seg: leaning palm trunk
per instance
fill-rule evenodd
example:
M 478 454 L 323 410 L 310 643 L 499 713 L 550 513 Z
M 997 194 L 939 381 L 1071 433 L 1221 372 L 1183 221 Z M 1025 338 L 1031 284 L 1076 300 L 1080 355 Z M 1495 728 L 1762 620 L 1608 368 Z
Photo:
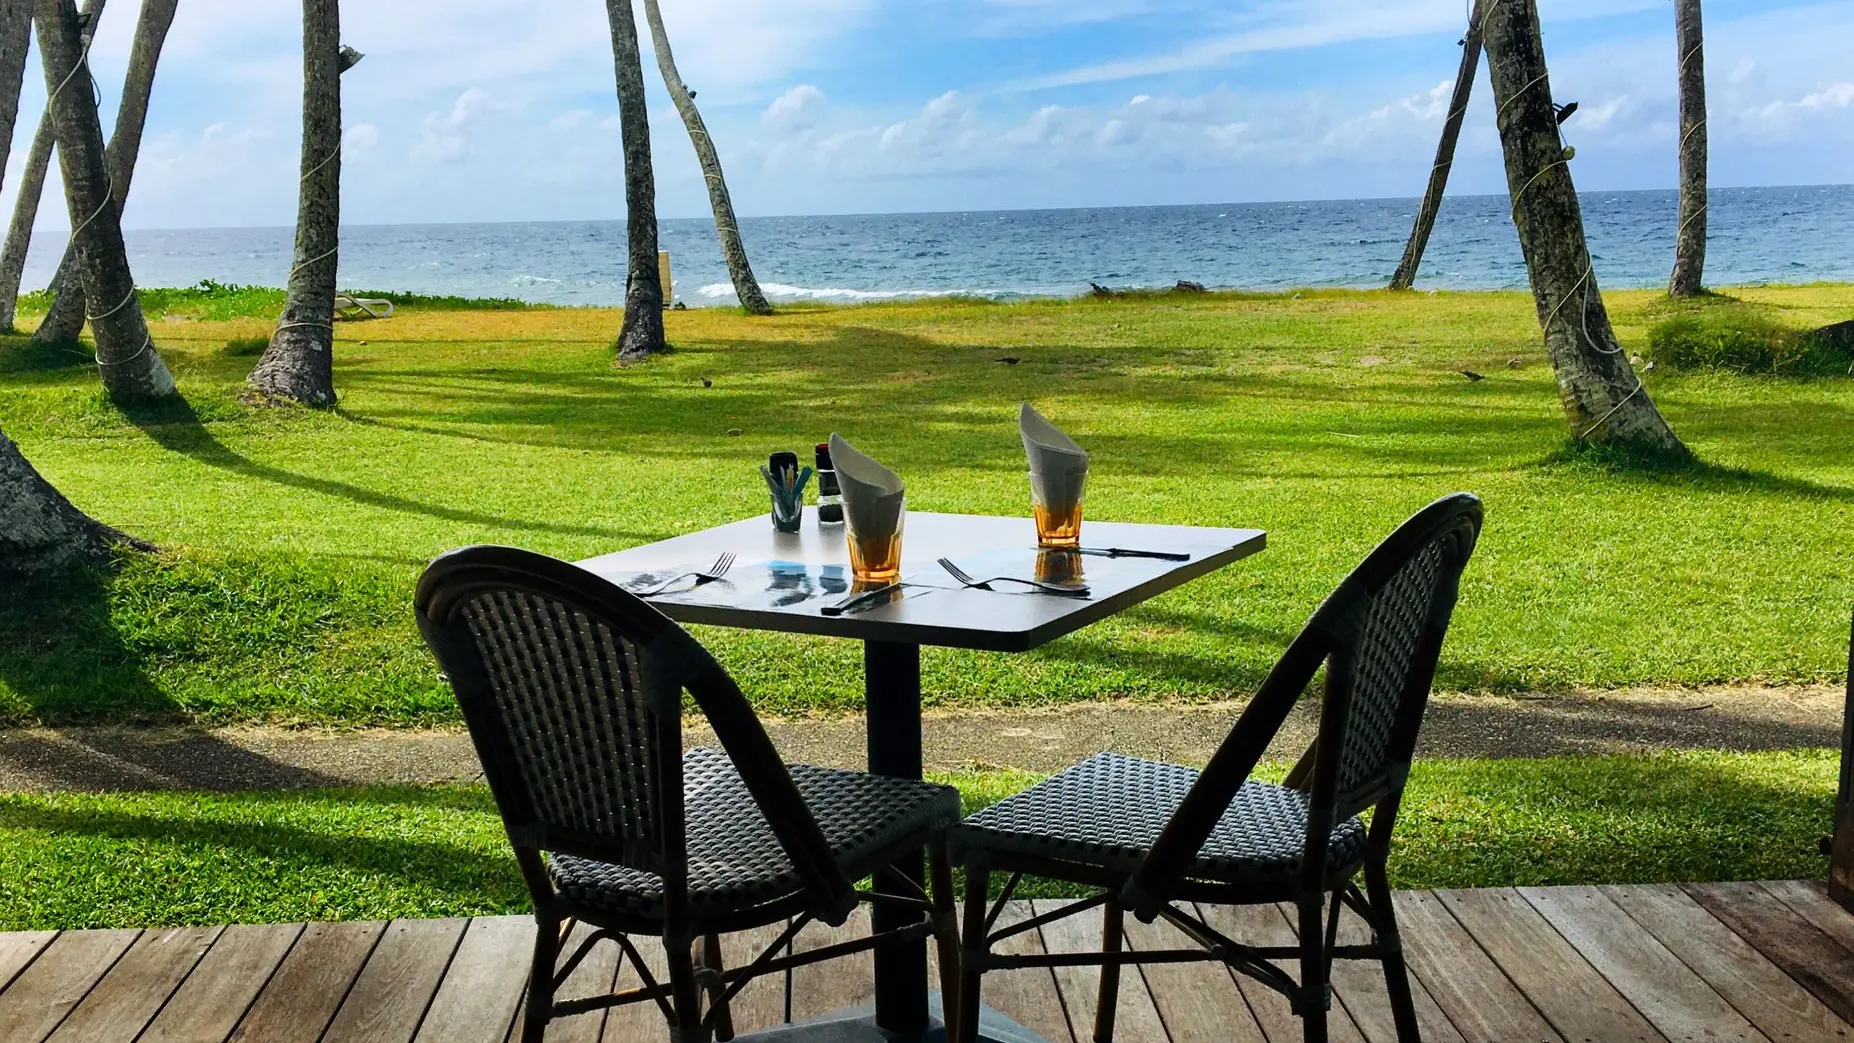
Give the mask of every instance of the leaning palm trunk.
M 1631 445 L 1657 454 L 1684 457 L 1687 451 L 1661 416 L 1615 337 L 1595 277 L 1569 164 L 1574 152 L 1563 145 L 1550 92 L 1535 0 L 1505 0 L 1489 5 L 1483 29 L 1516 227 L 1550 358 L 1557 376 L 1563 407 L 1575 438 L 1581 442 Z
M 79 14 L 73 0 L 38 0 L 34 14 L 46 78 L 81 281 L 88 299 L 96 302 L 91 317 L 96 345 L 96 360 L 105 388 L 114 399 L 129 401 L 159 398 L 174 392 L 174 383 L 151 338 L 137 296 L 124 245 L 117 202 L 110 190 L 105 148 L 92 89 Z
M 1669 288 L 1671 297 L 1693 296 L 1702 292 L 1704 263 L 1707 245 L 1708 163 L 1707 126 L 1702 24 L 1700 0 L 1674 0 L 1679 61 L 1680 137 L 1679 156 L 1680 180 L 1679 219 L 1676 241 L 1676 255 Z
M 44 182 L 55 143 L 55 130 L 48 105 L 39 121 L 22 172 L 20 185 L 4 246 L 0 248 L 0 332 L 15 329 L 17 301 L 35 221 L 42 197 Z M 87 47 L 105 5 L 105 0 L 89 0 L 80 8 L 85 21 L 84 40 Z M 25 4 L 29 11 L 33 3 L 28 0 Z
M 175 15 L 178 0 L 144 0 L 137 26 L 117 116 L 107 152 L 111 188 L 118 210 L 125 204 L 138 157 L 160 52 Z M 35 343 L 45 345 L 74 343 L 85 322 L 86 303 L 81 280 L 75 276 L 75 252 L 68 246 L 51 285 L 53 296 L 51 307 L 32 338 Z
M 617 345 L 618 360 L 641 359 L 666 348 L 663 315 L 664 292 L 658 273 L 658 234 L 654 202 L 654 186 L 646 100 L 638 39 L 631 0 L 606 0 L 612 42 L 620 117 L 626 191 L 627 281 L 624 317 Z
M 653 39 L 655 54 L 667 89 L 687 129 L 706 182 L 721 248 L 740 304 L 748 314 L 769 315 L 773 311 L 752 272 L 716 150 L 689 89 L 680 77 L 662 20 L 657 0 L 644 0 L 644 9 Z
M 31 32 L 32 0 L 0 0 L 0 173 L 4 172 L 8 160 L 17 118 Z
M 1406 290 L 1412 288 L 1442 203 L 1460 132 L 1469 102 L 1482 48 L 1481 10 L 1478 1 L 1472 9 L 1466 34 L 1462 42 L 1463 52 L 1433 166 L 1405 252 L 1391 280 L 1389 289 Z
M 333 321 L 338 263 L 342 119 L 340 76 L 362 58 L 358 51 L 340 45 L 338 0 L 304 0 L 304 58 L 303 134 L 300 160 L 299 211 L 292 269 L 288 279 L 286 303 L 268 348 L 248 378 L 251 387 L 266 395 L 322 408 L 336 403 L 332 366 Z
M 4 432 L 0 430 L 0 577 L 13 578 L 45 574 L 71 562 L 102 563 L 116 546 L 152 550 L 151 546 L 94 520 L 75 507 L 37 472 Z

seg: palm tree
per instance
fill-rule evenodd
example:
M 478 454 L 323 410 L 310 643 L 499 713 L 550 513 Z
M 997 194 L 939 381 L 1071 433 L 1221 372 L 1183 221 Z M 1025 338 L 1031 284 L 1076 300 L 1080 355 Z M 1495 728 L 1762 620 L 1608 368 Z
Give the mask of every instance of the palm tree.
M 102 565 L 117 546 L 150 550 L 152 546 L 98 522 L 77 509 L 33 468 L 13 441 L 0 430 L 0 577 L 14 578 L 42 575 L 74 561 Z
M 1680 190 L 1675 262 L 1668 291 L 1674 297 L 1694 296 L 1703 292 L 1703 273 L 1707 242 L 1707 176 L 1708 154 L 1702 18 L 1700 0 L 1675 0 L 1676 33 L 1679 58 L 1680 138 L 1679 150 Z
M 1689 454 L 1659 412 L 1615 337 L 1596 281 L 1569 164 L 1575 153 L 1563 144 L 1551 95 L 1535 0 L 1502 0 L 1488 6 L 1483 27 L 1513 212 L 1549 356 L 1557 375 L 1563 407 L 1575 439 L 1586 443 L 1626 444 L 1666 458 L 1684 459 Z
M 738 298 L 744 310 L 752 315 L 771 315 L 772 310 L 752 272 L 716 150 L 694 101 L 694 94 L 682 80 L 677 69 L 661 16 L 657 0 L 644 0 L 644 8 L 661 74 L 689 134 L 706 182 L 722 251 Z
M 32 0 L 0 0 L 0 174 L 3 174 L 9 155 L 18 113 L 20 94 L 23 83 L 31 32 Z
M 304 95 L 298 217 L 293 267 L 289 275 L 285 306 L 268 347 L 249 377 L 250 386 L 266 395 L 319 407 L 333 406 L 336 401 L 332 368 L 334 303 L 338 265 L 341 150 L 342 129 L 340 76 L 362 58 L 359 52 L 340 44 L 339 0 L 303 0 Z
M 15 327 L 17 300 L 33 229 L 43 192 L 43 186 L 55 142 L 55 135 L 50 107 L 46 107 L 38 124 L 22 172 L 20 187 L 6 238 L 0 250 L 0 331 L 12 331 Z M 87 0 L 80 9 L 85 21 L 84 40 L 87 46 L 105 6 L 105 0 Z M 25 5 L 30 12 L 32 0 L 26 0 Z M 10 135 L 7 144 L 10 150 Z
M 95 303 L 91 318 L 96 346 L 96 360 L 105 388 L 117 401 L 158 399 L 174 392 L 174 381 L 155 347 L 140 308 L 123 241 L 118 203 L 110 190 L 105 149 L 84 49 L 82 19 L 73 0 L 37 0 L 34 15 L 76 247 L 79 273 L 87 298 Z
M 614 57 L 626 183 L 627 277 L 624 318 L 617 344 L 617 359 L 623 361 L 641 359 L 666 348 L 663 314 L 664 292 L 658 273 L 658 242 L 654 198 L 654 186 L 646 101 L 637 32 L 630 0 L 606 0 Z
M 137 162 L 157 66 L 165 39 L 175 15 L 178 0 L 144 0 L 135 34 L 119 108 L 106 155 L 111 187 L 118 210 L 124 205 Z M 86 303 L 81 280 L 75 276 L 76 257 L 68 244 L 51 285 L 53 299 L 49 311 L 32 338 L 34 343 L 43 345 L 74 344 L 84 324 Z
M 1442 202 L 1482 50 L 1481 4 L 1476 0 L 1471 12 L 1466 33 L 1461 43 L 1463 51 L 1430 177 L 1404 254 L 1391 280 L 1389 289 L 1406 291 L 1412 287 Z

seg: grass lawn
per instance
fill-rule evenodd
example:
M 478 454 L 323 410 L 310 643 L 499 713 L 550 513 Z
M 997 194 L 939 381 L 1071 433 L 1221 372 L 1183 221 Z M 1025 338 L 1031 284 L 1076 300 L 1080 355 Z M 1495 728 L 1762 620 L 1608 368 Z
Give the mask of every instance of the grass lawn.
M 1465 488 L 1486 498 L 1489 521 L 1440 670 L 1440 688 L 1477 690 L 1833 680 L 1844 675 L 1854 468 L 1854 380 L 1653 374 L 1651 392 L 1705 465 L 1679 474 L 1620 473 L 1560 455 L 1567 434 L 1529 296 L 1509 293 L 1408 294 L 1310 292 L 1295 295 L 987 303 L 948 301 L 843 308 L 793 307 L 761 320 L 716 309 L 669 313 L 674 355 L 623 370 L 608 365 L 617 312 L 575 309 L 450 309 L 408 302 L 394 319 L 339 327 L 339 412 L 248 408 L 237 397 L 253 358 L 224 346 L 268 334 L 269 306 L 163 297 L 153 329 L 187 403 L 130 416 L 107 402 L 89 368 L 47 368 L 12 341 L 0 348 L 0 425 L 79 507 L 167 549 L 116 574 L 0 601 L 0 721 L 110 719 L 266 720 L 398 724 L 454 720 L 450 698 L 410 624 L 410 590 L 423 563 L 448 547 L 498 541 L 579 558 L 764 511 L 756 465 L 773 449 L 802 449 L 836 429 L 904 473 L 914 509 L 1025 514 L 1027 493 L 1013 410 L 1028 398 L 1094 451 L 1090 517 L 1268 528 L 1267 552 L 1028 656 L 928 651 L 924 682 L 933 703 L 956 705 L 1221 698 L 1249 691 L 1335 580 L 1400 519 L 1437 495 Z M 766 712 L 835 711 L 860 707 L 860 650 L 826 640 L 712 631 L 704 635 Z M 1854 286 L 1738 290 L 1794 328 L 1818 326 L 1854 313 Z M 1667 307 L 1647 292 L 1611 295 L 1623 343 L 1636 351 Z M 451 795 L 386 803 L 443 819 Z M 198 813 L 236 816 L 239 803 L 205 803 Z
M 487 791 L 482 786 L 240 794 L 0 795 L 0 930 L 466 915 L 520 912 L 528 903 Z M 1690 753 L 1638 758 L 1418 762 L 1406 798 L 1392 864 L 1393 882 L 1402 888 L 1822 877 L 1826 870 L 1816 842 L 1829 821 L 1838 769 L 1832 753 L 1808 752 L 1751 754 Z M 991 802 L 1033 781 L 1027 776 L 995 773 L 941 777 L 962 787 L 972 808 Z M 1027 895 L 1060 893 L 1043 884 Z

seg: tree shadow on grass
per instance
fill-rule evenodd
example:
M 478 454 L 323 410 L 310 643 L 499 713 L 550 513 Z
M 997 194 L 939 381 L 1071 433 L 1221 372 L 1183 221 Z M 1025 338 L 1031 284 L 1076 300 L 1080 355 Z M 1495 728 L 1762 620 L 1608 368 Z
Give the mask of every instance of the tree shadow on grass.
M 123 407 L 130 421 L 162 447 L 227 472 L 347 500 L 372 507 L 470 525 L 517 530 L 538 530 L 563 535 L 641 542 L 666 538 L 671 532 L 638 532 L 601 526 L 512 518 L 482 512 L 433 504 L 340 481 L 296 473 L 251 460 L 221 443 L 206 427 L 190 403 L 178 394 L 153 405 Z
M 25 704 L 13 711 L 29 721 L 181 722 L 187 713 L 149 677 L 145 655 L 118 631 L 111 614 L 111 574 L 76 565 L 17 594 L 0 612 L 0 678 Z M 205 733 L 191 733 L 183 747 L 151 742 L 131 728 L 105 729 L 83 728 L 66 731 L 38 730 L 0 735 L 0 774 L 13 787 L 101 790 L 168 788 L 202 773 L 253 780 L 275 787 L 327 786 L 337 781 L 319 772 L 279 762 Z
M 85 838 L 122 844 L 125 853 L 151 843 L 210 851 L 228 867 L 217 874 L 231 890 L 226 900 L 238 904 L 248 900 L 238 887 L 253 860 L 334 869 L 356 874 L 357 889 L 371 894 L 381 890 L 374 881 L 385 878 L 427 891 L 438 890 L 460 905 L 507 913 L 527 909 L 527 898 L 513 860 L 505 848 L 490 854 L 467 846 L 418 837 L 417 829 L 386 822 L 378 833 L 309 830 L 280 822 L 227 821 L 226 817 L 207 813 L 197 817 L 83 806 L 50 806 L 28 799 L 0 800 L 0 828 L 37 831 L 61 838 Z M 434 806 L 425 792 L 324 791 L 307 793 L 253 794 L 241 799 L 259 805 L 269 802 L 287 803 L 294 813 L 306 798 L 354 799 L 356 803 L 386 803 L 413 808 Z M 316 881 L 314 895 L 260 898 L 260 903 L 321 902 L 325 880 Z M 95 909 L 107 911 L 113 903 L 108 878 L 92 883 L 101 891 L 88 899 Z M 448 808 L 495 814 L 485 795 Z M 393 910 L 340 909 L 344 917 L 375 917 Z M 284 909 L 287 919 L 316 914 L 316 910 Z M 209 910 L 206 920 L 220 922 L 228 915 Z M 265 868 L 266 880 L 276 871 Z

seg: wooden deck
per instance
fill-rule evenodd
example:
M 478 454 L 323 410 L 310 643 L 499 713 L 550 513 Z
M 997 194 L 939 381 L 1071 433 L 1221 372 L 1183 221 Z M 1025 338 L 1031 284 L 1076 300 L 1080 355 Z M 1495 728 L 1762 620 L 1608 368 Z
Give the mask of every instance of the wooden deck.
M 1818 884 L 1789 882 L 1408 892 L 1397 895 L 1426 1040 L 1432 1043 L 1683 1043 L 1690 1040 L 1816 1043 L 1854 1038 L 1854 918 L 1831 903 Z M 515 1030 L 532 922 L 503 918 L 0 934 L 0 1039 L 8 1043 L 184 1043 L 334 1041 L 501 1043 Z M 1281 998 L 1212 964 L 1152 966 L 1123 978 L 1117 1038 L 1132 1043 L 1285 1043 L 1301 1037 Z M 1057 1043 L 1087 1043 L 1096 990 L 1091 972 L 1062 969 L 994 973 L 987 978 L 986 1001 Z M 1337 965 L 1333 1040 L 1384 1043 L 1394 1039 L 1382 984 L 1372 964 Z M 868 954 L 858 964 L 805 967 L 794 984 L 796 1013 L 801 1017 L 870 999 Z M 654 1007 L 633 1007 L 558 1021 L 548 1039 L 586 1043 L 666 1039 Z M 1263 907 L 1212 914 L 1211 922 L 1240 939 L 1291 941 L 1290 922 L 1279 909 Z M 735 1022 L 742 1032 L 782 1019 L 783 983 L 773 977 L 753 984 L 735 1003 Z M 1059 950 L 1096 946 L 1099 921 L 1090 915 L 1015 937 L 1011 944 Z M 579 968 L 566 995 L 609 988 L 616 974 L 612 946 Z M 1169 926 L 1128 924 L 1133 948 L 1168 946 Z M 831 934 L 819 929 L 799 944 L 821 945 Z M 1005 913 L 1026 916 L 1028 902 Z

